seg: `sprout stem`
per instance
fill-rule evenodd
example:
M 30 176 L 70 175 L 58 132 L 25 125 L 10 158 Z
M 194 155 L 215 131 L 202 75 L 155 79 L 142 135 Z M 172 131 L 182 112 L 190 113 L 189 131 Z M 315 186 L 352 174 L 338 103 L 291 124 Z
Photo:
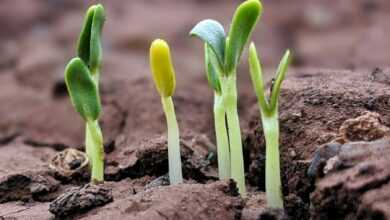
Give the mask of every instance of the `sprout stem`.
M 271 208 L 283 208 L 283 198 L 281 181 L 280 164 L 279 141 L 278 100 L 279 98 L 281 86 L 288 68 L 290 60 L 290 52 L 287 50 L 279 65 L 276 76 L 276 80 L 271 92 L 270 101 L 267 99 L 265 91 L 262 70 L 254 43 L 251 43 L 249 53 L 249 59 L 251 78 L 256 94 L 261 115 L 263 130 L 266 142 L 266 190 L 267 206 Z
M 96 183 L 103 182 L 104 180 L 104 154 L 103 139 L 101 130 L 97 120 L 93 121 L 87 121 L 86 126 L 86 142 L 85 140 L 86 148 L 86 152 L 91 162 L 91 181 L 92 183 Z
M 99 69 L 97 69 L 93 72 L 91 72 L 92 78 L 94 80 L 96 87 L 98 91 L 99 94 L 99 87 L 100 73 Z
M 237 96 L 236 73 L 232 74 L 229 74 L 226 76 L 221 77 L 221 86 L 223 96 L 223 100 L 225 107 L 227 118 L 229 139 L 230 145 L 231 169 L 231 177 L 237 182 L 239 191 L 242 197 L 246 197 L 245 177 L 244 170 L 244 163 L 242 145 L 241 133 L 238 114 L 237 109 Z
M 275 208 L 283 208 L 283 198 L 281 186 L 280 164 L 279 143 L 279 132 L 278 111 L 276 106 L 275 113 L 274 111 L 272 115 L 268 116 L 261 114 L 262 120 L 263 131 L 265 135 L 266 145 L 266 193 L 267 203 L 268 207 Z
M 168 147 L 169 169 L 169 174 L 170 184 L 177 184 L 183 182 L 181 162 L 179 132 L 178 126 L 175 113 L 174 105 L 171 96 L 166 97 L 162 97 L 162 103 L 166 118 L 168 130 Z
M 215 92 L 214 99 L 214 115 L 215 129 L 217 146 L 218 158 L 218 165 L 219 177 L 221 180 L 225 179 L 229 179 L 231 175 L 230 166 L 231 168 L 230 159 L 229 140 L 228 138 L 226 124 L 226 114 L 222 95 Z

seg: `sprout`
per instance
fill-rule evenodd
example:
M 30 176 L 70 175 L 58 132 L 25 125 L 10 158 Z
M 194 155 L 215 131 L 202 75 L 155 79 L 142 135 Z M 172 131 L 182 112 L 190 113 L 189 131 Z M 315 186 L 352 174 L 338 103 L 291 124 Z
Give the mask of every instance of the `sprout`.
M 77 111 L 86 123 L 86 137 L 85 142 L 86 148 L 86 152 L 91 163 L 91 183 L 104 182 L 104 156 L 103 139 L 101 130 L 98 121 L 101 111 L 101 105 L 98 86 L 99 80 L 99 73 L 102 56 L 101 44 L 100 37 L 105 18 L 104 13 L 104 9 L 102 5 L 94 5 L 89 8 L 86 14 L 84 24 L 78 42 L 78 57 L 72 59 L 65 68 L 65 80 L 72 104 Z
M 245 45 L 249 38 L 259 18 L 262 11 L 262 6 L 259 0 L 247 0 L 238 7 L 233 17 L 230 31 L 227 37 L 221 24 L 214 20 L 209 19 L 201 21 L 191 30 L 190 34 L 198 37 L 205 42 L 210 49 L 207 50 L 209 63 L 205 65 L 211 65 L 217 73 L 219 80 L 223 106 L 226 113 L 228 129 L 230 150 L 231 177 L 237 182 L 239 190 L 242 196 L 246 196 L 244 166 L 241 134 L 237 109 L 236 69 Z
M 249 56 L 250 70 L 252 82 L 256 93 L 261 114 L 263 130 L 265 135 L 266 145 L 266 188 L 267 206 L 274 208 L 283 208 L 283 200 L 281 184 L 280 167 L 279 144 L 279 132 L 278 109 L 278 101 L 281 85 L 287 71 L 291 59 L 289 50 L 286 51 L 279 65 L 277 72 L 276 79 L 271 90 L 270 99 L 269 101 L 266 97 L 262 75 L 262 70 L 259 61 L 254 43 L 251 43 L 250 47 Z
M 183 182 L 180 151 L 179 131 L 175 113 L 174 105 L 172 99 L 172 95 L 174 94 L 175 86 L 175 74 L 171 59 L 170 50 L 168 44 L 163 40 L 158 39 L 152 42 L 150 50 L 150 65 L 155 85 L 161 97 L 162 103 L 166 118 L 168 130 L 168 149 L 169 171 L 170 184 L 177 184 Z
M 217 71 L 212 63 L 215 57 L 210 47 L 205 43 L 205 61 L 207 77 L 210 86 L 214 91 L 214 109 L 213 107 L 214 115 L 214 121 L 217 145 L 218 159 L 218 163 L 219 179 L 228 179 L 231 177 L 230 162 L 230 156 L 229 143 L 226 125 L 226 114 L 225 109 L 223 103 L 223 99 L 221 91 L 221 87 Z

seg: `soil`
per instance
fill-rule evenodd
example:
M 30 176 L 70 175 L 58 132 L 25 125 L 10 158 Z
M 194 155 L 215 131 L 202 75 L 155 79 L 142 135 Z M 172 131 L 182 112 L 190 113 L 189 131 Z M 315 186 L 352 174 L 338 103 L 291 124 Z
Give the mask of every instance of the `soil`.
M 267 79 L 271 79 L 271 73 L 286 48 L 290 48 L 294 54 L 294 62 L 282 87 L 280 103 L 281 155 L 285 210 L 266 209 L 264 179 L 265 147 L 257 103 L 249 77 L 245 53 L 238 72 L 240 121 L 242 129 L 249 196 L 243 200 L 238 195 L 233 181 L 218 181 L 212 109 L 212 92 L 208 87 L 203 68 L 202 43 L 187 36 L 192 26 L 203 18 L 219 19 L 226 28 L 237 1 L 176 0 L 130 1 L 102 1 L 107 11 L 107 22 L 104 29 L 104 53 L 101 86 L 103 113 L 101 120 L 105 143 L 105 183 L 97 188 L 90 188 L 88 171 L 83 169 L 75 175 L 64 175 L 51 168 L 52 159 L 61 151 L 72 148 L 83 151 L 84 124 L 69 102 L 63 77 L 63 68 L 74 53 L 74 48 L 85 9 L 95 1 L 61 0 L 22 0 L 17 4 L 10 0 L 2 0 L 0 4 L 0 24 L 2 28 L 0 36 L 0 168 L 0 219 L 56 219 L 52 212 L 59 213 L 60 219 L 341 219 L 390 219 L 389 152 L 388 129 L 390 125 L 390 71 L 389 67 L 390 46 L 386 30 L 390 29 L 390 2 L 383 0 L 348 0 L 335 4 L 326 1 L 297 0 L 293 5 L 288 2 L 263 0 L 264 12 L 261 23 L 253 35 L 261 55 Z M 177 76 L 177 87 L 174 99 L 181 135 L 183 170 L 185 184 L 170 186 L 166 176 L 168 170 L 165 120 L 160 101 L 150 76 L 147 51 L 151 40 L 164 37 L 171 44 Z

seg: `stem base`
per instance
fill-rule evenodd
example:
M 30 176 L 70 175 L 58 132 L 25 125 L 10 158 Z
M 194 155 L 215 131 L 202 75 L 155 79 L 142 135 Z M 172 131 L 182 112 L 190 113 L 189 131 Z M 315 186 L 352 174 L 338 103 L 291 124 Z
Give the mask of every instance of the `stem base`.
M 179 131 L 175 113 L 174 106 L 173 102 L 171 97 L 162 97 L 162 103 L 166 118 L 167 122 L 168 132 L 168 150 L 169 172 L 170 184 L 178 184 L 183 182 L 182 171 L 181 159 L 180 150 L 180 146 Z

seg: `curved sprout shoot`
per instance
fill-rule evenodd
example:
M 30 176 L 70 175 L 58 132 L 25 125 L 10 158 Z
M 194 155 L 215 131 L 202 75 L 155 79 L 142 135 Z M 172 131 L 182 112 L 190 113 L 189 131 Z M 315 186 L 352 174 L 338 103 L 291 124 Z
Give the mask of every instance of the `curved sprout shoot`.
M 170 50 L 168 44 L 163 40 L 158 39 L 153 41 L 150 48 L 150 65 L 155 85 L 161 97 L 164 112 L 166 117 L 168 132 L 168 150 L 169 172 L 169 178 L 171 184 L 183 183 L 180 149 L 179 131 L 175 113 L 174 105 L 172 99 L 175 89 L 175 74 L 171 59 Z

